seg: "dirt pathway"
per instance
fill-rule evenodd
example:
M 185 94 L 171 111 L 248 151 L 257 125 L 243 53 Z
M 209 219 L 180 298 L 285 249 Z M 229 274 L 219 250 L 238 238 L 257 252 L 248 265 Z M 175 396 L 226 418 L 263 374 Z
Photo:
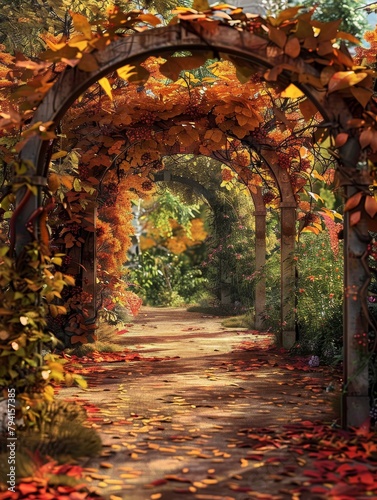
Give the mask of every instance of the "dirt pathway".
M 103 498 L 111 500 L 178 500 L 182 498 L 205 500 L 285 499 L 294 498 L 308 500 L 325 497 L 306 491 L 307 479 L 300 473 L 312 460 L 301 456 L 299 440 L 292 439 L 316 428 L 307 421 L 332 422 L 335 418 L 330 402 L 333 396 L 325 390 L 332 378 L 326 370 L 308 367 L 307 361 L 291 360 L 286 354 L 268 348 L 272 341 L 271 336 L 241 329 L 229 329 L 221 326 L 221 319 L 188 312 L 177 308 L 160 309 L 144 308 L 127 334 L 119 336 L 121 344 L 137 355 L 133 362 L 85 364 L 84 372 L 89 382 L 89 389 L 84 392 L 70 387 L 60 391 L 60 398 L 79 400 L 87 406 L 92 424 L 99 429 L 104 444 L 102 456 L 87 463 L 87 481 L 97 488 Z M 283 436 L 280 431 L 286 424 L 290 425 L 292 437 Z

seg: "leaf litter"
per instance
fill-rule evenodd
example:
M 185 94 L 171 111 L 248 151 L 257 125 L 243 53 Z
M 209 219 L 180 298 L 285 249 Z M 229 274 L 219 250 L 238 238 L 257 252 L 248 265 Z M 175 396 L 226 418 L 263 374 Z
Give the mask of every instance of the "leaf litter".
M 271 345 L 271 336 L 241 332 L 249 338 L 237 343 L 231 351 L 216 359 L 198 374 L 199 392 L 183 390 L 175 386 L 176 380 L 171 372 L 168 380 L 156 386 L 176 389 L 139 411 L 130 411 L 133 406 L 130 395 L 141 384 L 147 385 L 147 377 L 155 377 L 151 363 L 157 360 L 169 362 L 176 358 L 142 358 L 137 354 L 124 365 L 124 356 L 117 365 L 105 366 L 108 361 L 99 358 L 71 360 L 80 364 L 90 377 L 90 388 L 78 401 L 88 412 L 88 424 L 98 429 L 104 441 L 101 457 L 87 466 L 69 465 L 79 481 L 75 486 L 56 486 L 35 478 L 26 478 L 17 486 L 17 493 L 7 492 L 0 493 L 0 500 L 27 499 L 53 500 L 102 498 L 111 499 L 175 500 L 182 497 L 204 500 L 242 500 L 249 498 L 265 500 L 296 499 L 314 499 L 347 500 L 355 498 L 371 498 L 377 496 L 377 435 L 363 428 L 344 431 L 330 417 L 332 411 L 325 411 L 323 421 L 304 418 L 308 411 L 318 417 L 317 408 L 329 406 L 325 387 L 329 382 L 338 383 L 339 371 L 320 366 L 315 368 L 308 366 L 307 358 L 293 357 Z M 287 424 L 287 418 L 276 418 L 273 426 L 239 426 L 236 418 L 253 408 L 258 397 L 258 410 L 268 418 L 273 408 L 284 412 L 289 405 L 297 416 Z M 115 392 L 111 401 L 107 398 L 98 405 L 86 398 L 92 389 L 101 392 L 104 383 L 110 380 Z M 275 389 L 263 395 L 251 382 L 260 378 L 268 369 L 267 377 L 276 383 Z M 156 463 L 155 476 L 151 478 L 148 469 Z M 205 427 L 198 419 L 198 412 L 207 419 Z M 160 463 L 169 464 L 165 473 L 157 471 L 165 469 Z M 242 416 L 240 424 L 246 421 Z

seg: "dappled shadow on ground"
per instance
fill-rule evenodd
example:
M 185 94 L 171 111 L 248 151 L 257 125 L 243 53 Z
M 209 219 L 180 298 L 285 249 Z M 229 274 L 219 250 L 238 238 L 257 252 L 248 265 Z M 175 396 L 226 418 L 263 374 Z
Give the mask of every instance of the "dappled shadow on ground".
M 87 476 L 88 484 L 94 485 L 106 500 L 178 500 L 184 498 L 201 500 L 290 499 L 312 500 L 326 498 L 341 499 L 369 497 L 377 492 L 374 476 L 377 454 L 377 442 L 366 432 L 351 436 L 330 427 L 336 422 L 339 399 L 337 372 L 323 367 L 310 368 L 306 359 L 292 358 L 288 353 L 271 347 L 272 336 L 244 330 L 221 330 L 220 320 L 188 316 L 186 324 L 181 310 L 178 321 L 172 321 L 171 311 L 153 310 L 119 340 L 132 353 L 137 354 L 137 359 L 113 363 L 84 363 L 81 370 L 89 380 L 89 391 L 83 392 L 73 388 L 61 390 L 60 396 L 80 402 L 87 408 L 90 423 L 100 431 L 104 444 L 102 456 L 88 463 Z M 146 320 L 158 328 L 151 336 Z

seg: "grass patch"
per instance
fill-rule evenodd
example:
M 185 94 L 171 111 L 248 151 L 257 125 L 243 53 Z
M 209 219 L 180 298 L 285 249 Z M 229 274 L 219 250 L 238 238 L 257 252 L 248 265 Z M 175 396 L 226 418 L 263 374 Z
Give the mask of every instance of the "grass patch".
M 230 317 L 226 319 L 221 322 L 222 326 L 229 328 L 249 328 L 250 326 L 250 317 L 247 315 L 242 315 L 240 316 L 236 316 Z
M 122 351 L 123 349 L 121 345 L 119 345 L 119 339 L 117 333 L 122 327 L 122 325 L 118 325 L 116 326 L 105 323 L 100 323 L 96 332 L 96 341 L 92 343 L 81 344 L 76 347 L 66 350 L 65 352 L 70 355 L 74 355 L 80 357 L 84 357 L 89 355 L 94 352 L 98 352 L 109 353 Z
M 93 343 L 83 344 L 71 349 L 67 349 L 65 352 L 70 355 L 74 355 L 78 357 L 84 357 L 89 355 L 94 352 L 101 352 L 108 353 L 121 351 L 123 350 L 121 346 L 112 344 L 108 342 L 97 341 Z
M 46 458 L 55 460 L 59 463 L 69 463 L 83 457 L 94 457 L 100 453 L 102 446 L 101 440 L 97 432 L 93 428 L 86 426 L 86 412 L 81 406 L 60 401 L 49 404 L 40 412 L 38 428 L 19 428 L 17 432 L 16 453 L 16 479 L 32 476 L 37 467 Z M 0 482 L 6 482 L 7 478 L 6 474 L 9 472 L 7 443 L 7 439 L 1 439 L 0 450 Z

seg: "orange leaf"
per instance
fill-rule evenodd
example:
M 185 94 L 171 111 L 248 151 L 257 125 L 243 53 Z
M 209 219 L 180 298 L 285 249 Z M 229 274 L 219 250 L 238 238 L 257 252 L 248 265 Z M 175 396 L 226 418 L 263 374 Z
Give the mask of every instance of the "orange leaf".
M 344 209 L 344 211 L 348 211 L 358 206 L 363 195 L 363 193 L 359 192 L 349 198 L 346 203 Z
M 83 33 L 86 38 L 90 40 L 92 37 L 92 31 L 91 26 L 88 21 L 86 17 L 81 14 L 75 13 L 71 11 L 70 10 L 70 14 L 72 18 L 75 30 L 80 32 Z
M 28 495 L 31 493 L 35 493 L 37 492 L 37 488 L 35 484 L 31 483 L 32 484 L 26 483 L 20 483 L 18 487 L 18 488 L 22 495 Z
M 371 89 L 364 88 L 360 87 L 353 87 L 350 89 L 354 97 L 358 100 L 361 105 L 365 108 L 370 100 L 373 94 L 373 90 Z
M 347 133 L 340 133 L 336 136 L 335 140 L 335 144 L 337 147 L 341 147 L 342 146 L 347 142 L 348 138 L 349 137 Z
M 317 111 L 317 109 L 315 105 L 307 98 L 299 103 L 299 107 L 302 114 L 305 120 L 307 121 L 313 117 Z
M 344 39 L 349 41 L 354 44 L 361 45 L 361 41 L 360 40 L 349 33 L 341 31 L 340 30 L 337 34 L 337 38 Z
M 373 133 L 371 129 L 369 127 L 361 132 L 359 139 L 360 144 L 363 149 L 367 147 L 371 142 L 373 138 Z
M 361 218 L 361 211 L 358 211 L 353 213 L 350 216 L 350 225 L 352 226 L 357 225 Z
M 375 130 L 373 130 L 372 133 L 372 139 L 370 143 L 370 146 L 373 152 L 376 152 L 377 150 L 377 131 Z
M 89 72 L 95 71 L 99 68 L 98 63 L 96 59 L 92 54 L 88 53 L 84 53 L 77 66 L 81 70 Z
M 182 70 L 188 70 L 197 68 L 204 64 L 207 58 L 201 54 L 194 54 L 196 55 L 185 57 L 171 57 L 167 58 L 167 61 L 160 66 L 160 72 L 165 76 L 169 78 L 174 81 L 178 80 L 179 75 Z
M 365 208 L 366 212 L 370 215 L 371 219 L 372 217 L 373 219 L 377 212 L 377 203 L 374 197 L 367 195 L 365 198 Z
M 298 39 L 299 38 L 293 37 L 288 40 L 284 48 L 284 52 L 291 57 L 294 58 L 298 57 L 300 53 L 301 49 L 300 43 Z
M 353 71 L 341 71 L 335 73 L 330 80 L 328 84 L 328 92 L 331 93 L 335 91 L 345 89 L 355 85 L 365 79 L 369 75 L 365 72 L 356 73 Z
M 72 344 L 79 343 L 85 344 L 88 343 L 88 339 L 87 339 L 86 335 L 75 335 L 71 337 L 71 342 Z
M 281 30 L 276 28 L 270 27 L 269 32 L 269 39 L 281 48 L 284 48 L 285 44 L 286 44 L 287 38 L 286 34 Z
M 155 27 L 156 26 L 162 23 L 161 19 L 154 15 L 149 13 L 145 14 L 143 14 L 139 15 L 139 19 L 143 22 L 151 25 Z

